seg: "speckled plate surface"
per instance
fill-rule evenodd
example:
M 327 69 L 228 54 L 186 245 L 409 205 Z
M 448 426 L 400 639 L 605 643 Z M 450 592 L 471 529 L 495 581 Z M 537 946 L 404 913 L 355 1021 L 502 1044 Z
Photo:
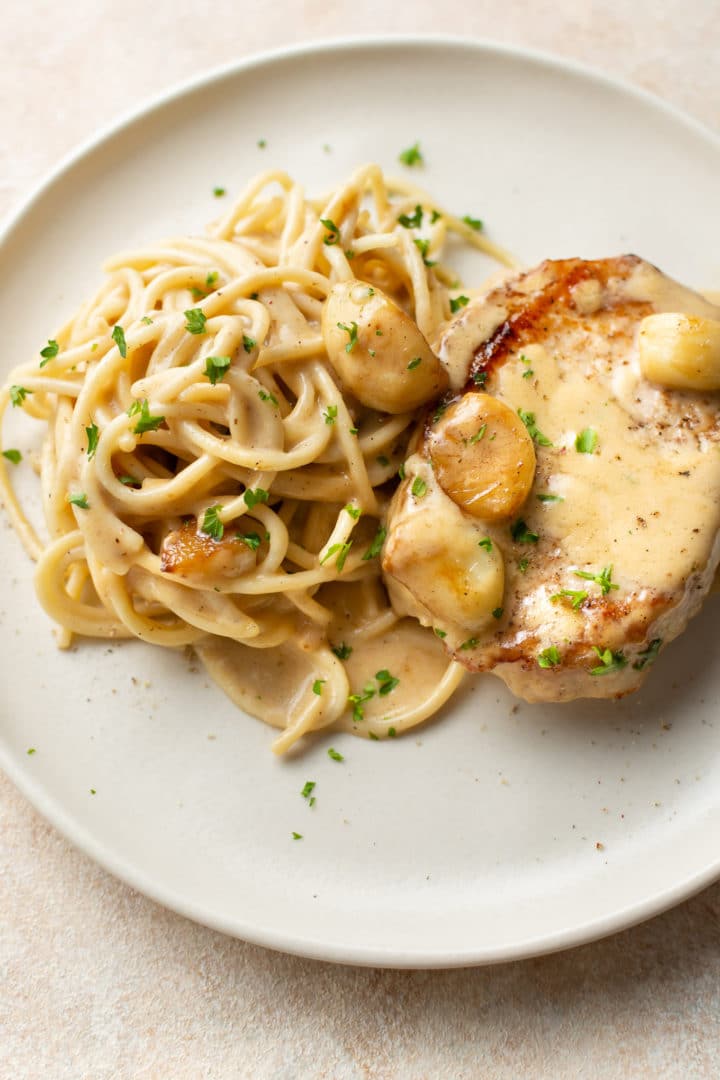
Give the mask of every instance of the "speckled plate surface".
M 720 767 L 717 599 L 671 647 L 641 693 L 621 703 L 530 706 L 515 701 L 493 677 L 470 682 L 434 722 L 402 739 L 377 744 L 335 735 L 344 763 L 329 760 L 326 736 L 286 761 L 272 757 L 270 730 L 240 712 L 183 656 L 142 645 L 81 642 L 67 654 L 56 651 L 49 622 L 34 601 L 31 567 L 9 527 L 0 531 L 5 585 L 0 602 L 0 645 L 4 690 L 0 707 L 0 763 L 40 811 L 92 857 L 151 897 L 191 918 L 260 944 L 330 960 L 394 966 L 445 966 L 513 959 L 584 942 L 641 920 L 689 895 L 720 874 Z M 265 166 L 284 167 L 318 194 L 367 159 L 396 171 L 398 152 L 419 138 L 428 163 L 417 179 L 451 209 L 484 217 L 491 234 L 529 263 L 548 257 L 637 252 L 692 286 L 720 288 L 719 143 L 711 134 L 651 98 L 583 70 L 523 52 L 452 40 L 331 43 L 254 59 L 174 92 L 88 144 L 48 180 L 8 225 L 0 255 L 3 370 L 35 353 L 99 279 L 99 264 L 115 250 L 178 232 L 197 232 L 217 212 L 213 186 L 237 187 Z M 14 416 L 6 444 L 29 450 L 38 433 Z M 299 790 L 313 779 L 318 803 L 310 809 Z M 17 477 L 32 500 L 29 468 L 24 461 Z M 468 282 L 486 269 L 480 262 L 461 267 Z

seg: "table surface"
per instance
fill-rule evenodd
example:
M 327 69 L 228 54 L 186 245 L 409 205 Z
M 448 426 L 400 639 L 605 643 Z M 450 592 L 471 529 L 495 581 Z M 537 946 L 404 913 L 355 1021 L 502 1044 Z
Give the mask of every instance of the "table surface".
M 630 1077 L 715 1078 L 720 1065 L 720 884 L 645 925 L 568 953 L 503 966 L 446 972 L 391 972 L 335 966 L 276 954 L 192 924 L 139 895 L 76 852 L 0 775 L 0 1075 L 10 1078 L 199 1078 L 403 1078 Z M 6 213 L 64 153 L 127 108 L 205 69 L 278 45 L 343 35 L 451 32 L 546 49 L 624 77 L 685 109 L 709 126 L 720 130 L 720 7 L 712 0 L 540 0 L 536 3 L 452 0 L 398 4 L 277 0 L 271 9 L 259 0 L 215 0 L 209 8 L 177 0 L 75 1 L 68 5 L 11 0 L 0 64 L 4 136 L 0 150 L 0 214 Z

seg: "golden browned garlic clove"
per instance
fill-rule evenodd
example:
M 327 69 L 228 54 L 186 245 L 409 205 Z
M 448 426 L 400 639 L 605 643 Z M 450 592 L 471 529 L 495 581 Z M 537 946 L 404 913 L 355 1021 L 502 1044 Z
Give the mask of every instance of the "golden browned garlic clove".
M 392 300 L 378 288 L 354 280 L 335 284 L 329 294 L 322 313 L 322 333 L 330 362 L 346 389 L 367 407 L 394 414 L 412 410 L 436 398 L 448 387 L 447 373 L 412 319 Z
M 699 317 L 679 313 L 663 312 L 646 317 L 641 323 L 639 335 L 639 350 L 640 364 L 643 375 L 651 381 L 673 389 L 705 391 L 720 390 L 720 321 L 711 318 Z
M 504 402 L 482 391 L 470 391 L 448 408 L 429 430 L 428 449 L 438 482 L 451 499 L 464 510 L 476 517 L 489 521 L 501 521 L 515 516 L 527 499 L 534 479 L 536 460 L 533 442 L 525 426 L 516 413 Z

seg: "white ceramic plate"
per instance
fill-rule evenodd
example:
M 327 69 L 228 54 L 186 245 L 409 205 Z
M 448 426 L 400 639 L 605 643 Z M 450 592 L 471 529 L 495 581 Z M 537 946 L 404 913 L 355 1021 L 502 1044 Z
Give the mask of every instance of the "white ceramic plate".
M 138 644 L 81 643 L 69 654 L 55 651 L 49 623 L 34 602 L 30 565 L 7 527 L 0 535 L 5 584 L 0 610 L 0 650 L 5 686 L 0 713 L 0 762 L 39 810 L 87 853 L 142 892 L 196 920 L 268 946 L 330 960 L 398 966 L 441 966 L 507 960 L 584 942 L 647 917 L 689 895 L 719 874 L 720 768 L 717 600 L 666 653 L 643 692 L 621 703 L 533 707 L 514 701 L 495 678 L 479 679 L 429 726 L 398 741 L 375 743 L 333 735 L 345 763 L 330 761 L 325 737 L 292 759 L 277 761 L 270 752 L 271 730 L 241 714 L 181 656 Z M 428 164 L 416 177 L 451 209 L 484 217 L 491 234 L 531 263 L 544 257 L 638 252 L 691 285 L 720 287 L 719 143 L 710 134 L 652 99 L 572 66 L 534 55 L 449 39 L 326 44 L 258 59 L 204 79 L 140 112 L 84 148 L 43 186 L 9 226 L 0 257 L 3 366 L 32 356 L 98 280 L 101 259 L 115 250 L 177 232 L 198 231 L 218 210 L 212 187 L 236 188 L 259 169 L 281 165 L 318 194 L 366 159 L 398 172 L 397 153 L 419 138 Z M 299 791 L 307 779 L 316 781 L 317 804 L 311 811 Z M 25 429 L 8 445 L 29 445 Z

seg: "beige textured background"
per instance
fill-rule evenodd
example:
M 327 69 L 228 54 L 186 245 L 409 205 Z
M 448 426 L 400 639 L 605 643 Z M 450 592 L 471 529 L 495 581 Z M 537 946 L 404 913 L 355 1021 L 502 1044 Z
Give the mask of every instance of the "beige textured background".
M 720 1076 L 720 885 L 645 926 L 570 953 L 508 966 L 443 973 L 400 973 L 342 968 L 278 955 L 223 937 L 167 912 L 106 875 L 70 846 L 0 777 L 0 1077 L 5 1078 L 274 1078 L 326 1077 L 341 1080 L 545 1077 L 551 1078 L 646 1077 L 687 1080 Z M 531 45 L 573 57 L 625 77 L 672 101 L 716 129 L 720 128 L 720 6 L 716 0 L 542 0 L 536 3 L 505 0 L 387 2 L 216 0 L 207 5 L 178 0 L 73 0 L 64 5 L 43 0 L 5 1 L 0 53 L 0 99 L 4 103 L 0 171 L 0 213 L 5 213 L 62 154 L 131 105 L 203 69 L 282 43 L 347 34 L 447 31 Z

